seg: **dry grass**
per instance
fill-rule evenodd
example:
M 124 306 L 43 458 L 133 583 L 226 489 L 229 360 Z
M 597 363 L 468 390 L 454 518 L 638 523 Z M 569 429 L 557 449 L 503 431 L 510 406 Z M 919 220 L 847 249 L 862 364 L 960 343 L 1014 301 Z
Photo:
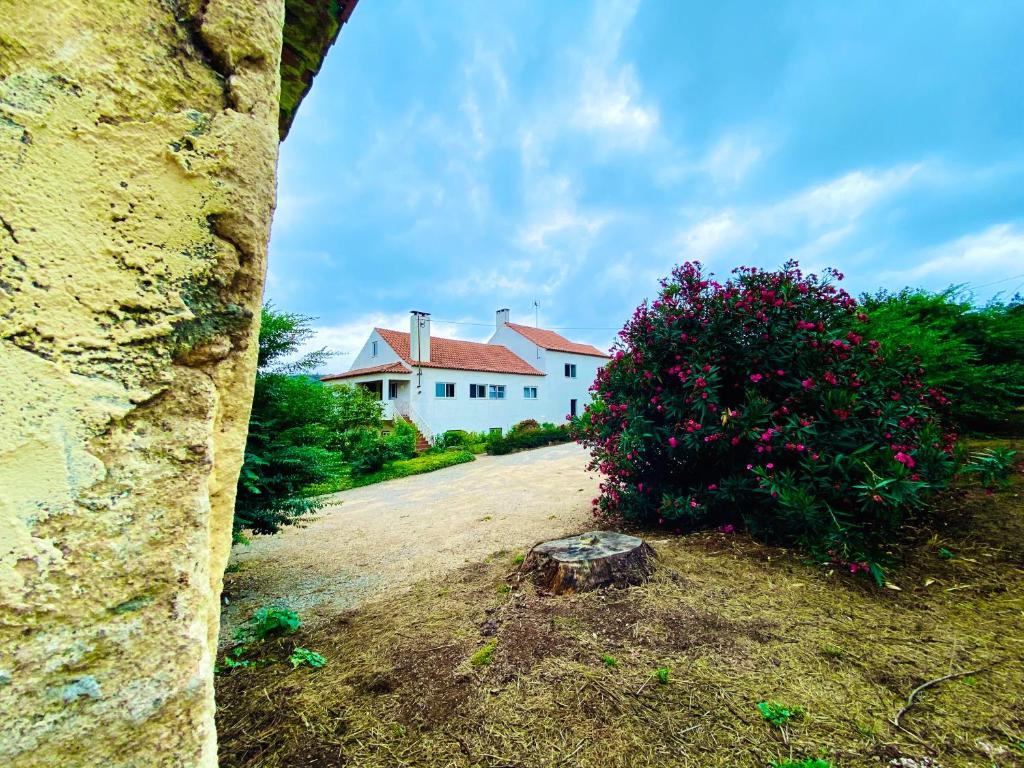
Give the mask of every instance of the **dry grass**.
M 566 597 L 541 596 L 527 583 L 517 584 L 508 553 L 363 608 L 295 637 L 267 645 L 267 665 L 233 672 L 218 679 L 220 755 L 224 766 L 486 766 L 606 768 L 652 766 L 765 766 L 780 759 L 822 756 L 837 767 L 880 766 L 900 757 L 931 758 L 942 766 L 1024 767 L 1024 484 L 1018 475 L 1011 490 L 989 497 L 974 489 L 951 494 L 936 520 L 909 530 L 902 563 L 891 576 L 902 591 L 882 590 L 740 536 L 708 533 L 652 541 L 661 558 L 656 576 L 646 586 Z M 766 723 L 755 706 L 766 699 L 804 708 L 807 714 L 780 729 Z M 330 659 L 327 668 L 291 670 L 284 661 L 293 644 L 317 650 Z M 981 671 L 924 689 L 896 728 L 891 722 L 915 687 L 928 680 L 973 669 Z M 489 664 L 474 667 L 468 659 L 493 639 L 497 643 Z M 670 668 L 669 682 L 661 685 L 650 676 L 658 667 Z M 953 560 L 939 557 L 940 546 L 957 553 Z M 601 662 L 605 654 L 617 659 L 617 667 Z

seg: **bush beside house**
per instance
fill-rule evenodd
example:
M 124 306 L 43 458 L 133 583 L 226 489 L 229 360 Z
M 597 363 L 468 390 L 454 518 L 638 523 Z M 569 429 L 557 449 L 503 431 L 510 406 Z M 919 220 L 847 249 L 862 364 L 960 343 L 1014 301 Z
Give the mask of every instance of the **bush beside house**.
M 922 371 L 909 354 L 883 351 L 881 344 L 864 335 L 869 319 L 855 299 L 830 283 L 842 276 L 828 270 L 824 277 L 804 276 L 793 262 L 776 273 L 743 268 L 723 284 L 704 276 L 698 264 L 683 264 L 665 281 L 656 302 L 642 304 L 622 332 L 611 362 L 598 376 L 595 401 L 584 413 L 576 432 L 604 477 L 596 508 L 605 515 L 679 528 L 742 524 L 763 538 L 800 544 L 818 556 L 879 575 L 885 549 L 908 512 L 922 506 L 951 476 L 953 438 L 942 422 L 947 400 L 922 380 Z

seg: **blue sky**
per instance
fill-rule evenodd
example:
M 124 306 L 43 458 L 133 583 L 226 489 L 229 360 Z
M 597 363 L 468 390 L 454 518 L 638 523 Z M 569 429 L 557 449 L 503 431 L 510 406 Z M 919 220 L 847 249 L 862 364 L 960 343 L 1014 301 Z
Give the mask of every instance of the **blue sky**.
M 317 343 L 347 353 L 330 366 L 345 370 L 373 324 L 405 329 L 410 308 L 433 313 L 435 335 L 486 340 L 497 307 L 511 307 L 513 321 L 532 323 L 536 300 L 542 325 L 602 347 L 676 262 L 697 259 L 722 276 L 739 263 L 770 267 L 796 257 L 808 271 L 831 265 L 843 271 L 851 293 L 910 285 L 935 289 L 966 282 L 980 299 L 1024 288 L 1024 2 L 653 2 L 443 2 L 361 0 L 315 82 L 281 150 L 278 207 L 272 231 L 267 297 L 280 308 L 317 316 Z

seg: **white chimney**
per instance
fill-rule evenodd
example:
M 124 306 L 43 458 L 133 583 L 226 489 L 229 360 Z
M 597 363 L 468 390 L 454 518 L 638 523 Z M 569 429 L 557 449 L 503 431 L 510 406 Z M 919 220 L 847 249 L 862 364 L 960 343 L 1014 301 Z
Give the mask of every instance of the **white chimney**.
M 508 308 L 496 310 L 496 328 L 500 330 L 504 325 L 510 322 L 510 313 Z
M 429 362 L 431 337 L 430 322 L 430 314 L 425 312 L 412 310 L 410 318 L 410 358 L 414 361 Z

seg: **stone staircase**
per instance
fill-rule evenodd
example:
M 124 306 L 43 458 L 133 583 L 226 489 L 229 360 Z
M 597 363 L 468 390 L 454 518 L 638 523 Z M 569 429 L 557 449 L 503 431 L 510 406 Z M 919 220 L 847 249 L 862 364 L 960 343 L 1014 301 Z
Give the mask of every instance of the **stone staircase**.
M 416 432 L 416 444 L 415 448 L 418 454 L 430 448 L 431 444 L 424 436 L 416 425 L 410 422 Z

